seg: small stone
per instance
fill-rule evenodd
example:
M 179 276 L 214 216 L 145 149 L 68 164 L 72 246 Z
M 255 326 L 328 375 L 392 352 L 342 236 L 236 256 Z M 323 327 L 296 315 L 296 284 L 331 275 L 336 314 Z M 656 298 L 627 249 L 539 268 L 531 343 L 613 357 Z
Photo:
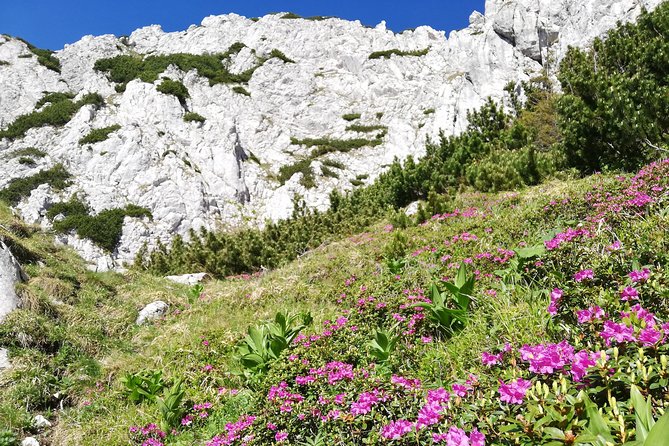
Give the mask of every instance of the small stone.
M 21 446 L 40 446 L 40 444 L 37 439 L 36 439 L 33 437 L 27 437 L 21 441 Z
M 12 366 L 11 365 L 9 361 L 8 353 L 7 349 L 0 348 L 0 371 L 4 369 L 8 369 Z
M 207 273 L 193 273 L 191 274 L 179 275 L 171 276 L 167 276 L 164 278 L 177 283 L 187 285 L 194 285 L 203 281 L 207 277 Z
M 36 415 L 33 419 L 33 425 L 36 429 L 40 430 L 48 428 L 50 428 L 52 425 L 44 416 L 40 415 Z
M 142 325 L 146 323 L 160 318 L 164 316 L 167 312 L 168 308 L 168 304 L 162 301 L 156 301 L 149 304 L 143 308 L 140 312 L 136 322 L 137 325 Z

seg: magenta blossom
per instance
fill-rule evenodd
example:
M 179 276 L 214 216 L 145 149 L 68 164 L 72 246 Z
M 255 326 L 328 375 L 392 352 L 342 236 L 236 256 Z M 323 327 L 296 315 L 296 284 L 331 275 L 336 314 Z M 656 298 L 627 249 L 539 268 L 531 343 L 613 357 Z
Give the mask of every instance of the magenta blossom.
M 620 294 L 621 296 L 621 300 L 626 301 L 630 300 L 631 299 L 638 299 L 639 295 L 638 291 L 633 287 L 629 286 L 622 290 Z
M 637 340 L 634 336 L 634 327 L 625 325 L 624 323 L 615 323 L 611 321 L 604 321 L 604 330 L 600 334 L 601 337 L 605 339 L 607 345 L 610 345 L 611 339 L 615 339 L 618 343 L 629 342 L 633 342 Z
M 502 359 L 502 353 L 494 354 L 489 353 L 487 352 L 483 352 L 482 355 L 482 361 L 483 365 L 490 366 L 498 364 Z
M 506 384 L 500 380 L 500 385 L 499 390 L 500 396 L 500 400 L 512 404 L 522 404 L 524 398 L 527 391 L 532 385 L 530 381 L 519 378 Z
M 563 290 L 556 288 L 551 291 L 550 296 L 550 303 L 547 310 L 550 315 L 553 316 L 557 315 L 558 310 L 558 306 L 563 296 Z
M 581 282 L 587 279 L 592 279 L 594 278 L 594 274 L 592 269 L 584 269 L 586 270 L 577 271 L 579 272 L 575 273 L 573 277 L 576 282 Z
M 590 322 L 594 320 L 600 320 L 604 318 L 605 314 L 602 308 L 598 306 L 593 306 L 588 309 L 582 310 L 577 311 L 577 315 L 578 323 L 582 324 Z
M 641 270 L 634 270 L 629 273 L 629 276 L 632 281 L 633 282 L 637 283 L 647 281 L 650 276 L 650 271 L 648 268 L 644 268 Z

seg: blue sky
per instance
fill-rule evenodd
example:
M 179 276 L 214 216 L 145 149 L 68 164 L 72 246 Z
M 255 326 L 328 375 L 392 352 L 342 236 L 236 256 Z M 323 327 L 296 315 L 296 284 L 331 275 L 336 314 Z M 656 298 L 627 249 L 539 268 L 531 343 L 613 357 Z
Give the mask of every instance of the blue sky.
M 186 29 L 190 24 L 198 24 L 206 16 L 233 12 L 248 17 L 260 16 L 276 11 L 291 11 L 303 16 L 322 15 L 335 16 L 352 20 L 359 19 L 364 25 L 375 25 L 384 19 L 391 30 L 398 31 L 423 25 L 446 31 L 467 27 L 469 14 L 475 9 L 483 13 L 484 0 L 462 1 L 436 0 L 393 1 L 327 0 L 143 0 L 119 0 L 111 1 L 89 0 L 0 0 L 0 34 L 8 34 L 21 37 L 42 48 L 61 49 L 65 43 L 73 43 L 86 34 L 100 35 L 105 34 L 127 35 L 137 28 L 153 24 L 160 24 L 166 32 Z

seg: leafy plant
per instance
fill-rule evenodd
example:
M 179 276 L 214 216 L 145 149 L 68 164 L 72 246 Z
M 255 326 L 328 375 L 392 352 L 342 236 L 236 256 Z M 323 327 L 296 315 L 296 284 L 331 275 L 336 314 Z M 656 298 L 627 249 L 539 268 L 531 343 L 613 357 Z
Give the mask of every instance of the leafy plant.
M 167 384 L 162 377 L 162 371 L 144 371 L 137 373 L 128 373 L 121 379 L 121 383 L 126 387 L 126 393 L 129 400 L 134 403 L 138 404 L 145 400 L 152 402 L 156 402 L 158 396 L 165 388 Z
M 11 431 L 7 430 L 1 430 L 0 433 L 0 446 L 18 446 L 19 442 L 17 438 Z
M 277 359 L 299 333 L 311 323 L 313 319 L 309 313 L 286 314 L 279 311 L 275 316 L 274 321 L 258 326 L 248 328 L 248 334 L 237 347 L 236 356 L 242 368 L 240 374 L 248 378 L 264 374 L 271 362 Z
M 185 410 L 182 404 L 186 389 L 184 388 L 182 380 L 177 380 L 170 389 L 165 389 L 163 398 L 158 398 L 156 401 L 161 414 L 161 428 L 165 431 L 170 431 L 170 429 L 179 426 Z
M 443 283 L 447 290 L 442 292 L 437 285 L 433 283 L 430 288 L 430 303 L 422 302 L 413 305 L 417 307 L 427 310 L 426 317 L 436 324 L 442 332 L 449 336 L 465 327 L 467 320 L 467 316 L 473 297 L 475 278 L 473 275 L 468 278 L 466 267 L 464 263 L 462 263 L 456 276 L 454 283 Z
M 197 283 L 192 286 L 188 289 L 187 294 L 188 301 L 191 305 L 197 301 L 201 296 L 204 289 L 204 287 L 201 283 Z
M 182 82 L 174 80 L 168 78 L 164 78 L 157 88 L 157 91 L 162 92 L 160 93 L 171 95 L 176 97 L 184 109 L 186 106 L 186 99 L 190 97 L 189 92 L 187 88 Z
M 383 363 L 389 360 L 390 357 L 397 345 L 399 338 L 392 330 L 376 330 L 375 333 L 374 338 L 367 344 L 369 348 L 369 352 L 378 362 Z

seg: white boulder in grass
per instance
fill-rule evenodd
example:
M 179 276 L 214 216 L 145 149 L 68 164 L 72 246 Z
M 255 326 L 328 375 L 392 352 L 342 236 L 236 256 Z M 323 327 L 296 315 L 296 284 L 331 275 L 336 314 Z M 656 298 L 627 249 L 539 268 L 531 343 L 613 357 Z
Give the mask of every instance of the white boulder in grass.
M 52 425 L 44 416 L 40 415 L 36 415 L 33 419 L 33 427 L 39 430 L 50 428 Z
M 140 312 L 136 322 L 137 325 L 142 325 L 148 322 L 153 321 L 162 317 L 167 313 L 169 306 L 168 304 L 162 301 L 156 301 L 149 304 L 143 308 Z
M 191 286 L 201 282 L 208 277 L 208 273 L 191 273 L 193 274 L 178 275 L 166 276 L 165 279 L 181 284 L 187 285 Z
M 21 446 L 40 446 L 40 444 L 37 439 L 36 439 L 33 437 L 27 437 L 21 441 Z

